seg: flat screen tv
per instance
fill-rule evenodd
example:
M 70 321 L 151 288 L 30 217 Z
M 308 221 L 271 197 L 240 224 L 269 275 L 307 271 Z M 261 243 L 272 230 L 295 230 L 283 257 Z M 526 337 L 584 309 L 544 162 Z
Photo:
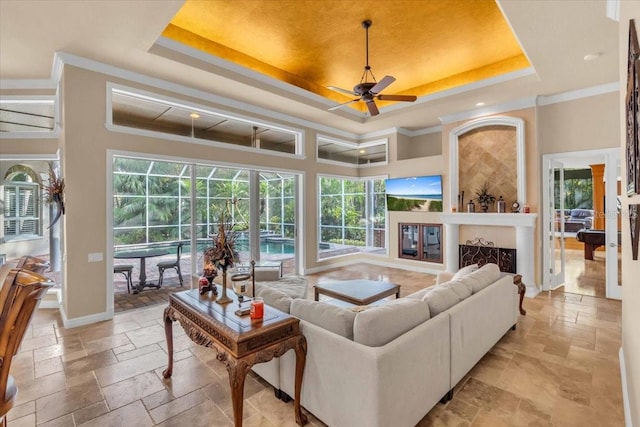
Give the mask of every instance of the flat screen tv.
M 442 212 L 442 179 L 441 175 L 385 179 L 387 205 L 387 210 L 394 211 Z

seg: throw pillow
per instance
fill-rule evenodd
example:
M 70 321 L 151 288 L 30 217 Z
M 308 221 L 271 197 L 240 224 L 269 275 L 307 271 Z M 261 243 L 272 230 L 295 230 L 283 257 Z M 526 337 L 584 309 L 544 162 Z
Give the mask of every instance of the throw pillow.
M 461 280 L 447 282 L 438 286 L 450 289 L 455 292 L 459 299 L 463 300 L 467 298 L 472 295 L 472 286 L 467 279 L 466 282 L 463 277 Z
M 353 341 L 353 327 L 356 314 L 350 310 L 322 302 L 312 301 L 301 299 L 294 299 L 291 303 L 291 314 L 303 320 L 307 321 L 325 329 L 349 339 Z
M 436 316 L 461 301 L 460 299 L 454 291 L 445 287 L 438 286 L 430 292 L 424 295 L 423 300 L 427 302 L 432 317 Z
M 478 264 L 473 264 L 462 268 L 455 273 L 451 280 L 452 281 L 454 281 L 466 276 L 475 271 L 479 269 L 479 268 Z
M 474 294 L 478 292 L 499 279 L 501 275 L 499 268 L 496 264 L 491 263 L 485 265 L 479 269 L 462 279 L 474 279 L 471 281 L 472 289 Z
M 265 303 L 268 305 L 286 313 L 290 313 L 290 306 L 293 299 L 289 296 L 284 293 L 272 288 L 265 287 L 261 287 L 256 289 L 256 296 L 263 298 Z
M 420 324 L 426 322 L 430 317 L 429 306 L 424 301 L 403 298 L 394 300 L 386 304 L 377 305 L 357 314 L 353 325 L 354 341 L 367 346 L 374 347 L 382 346 L 386 344 Z

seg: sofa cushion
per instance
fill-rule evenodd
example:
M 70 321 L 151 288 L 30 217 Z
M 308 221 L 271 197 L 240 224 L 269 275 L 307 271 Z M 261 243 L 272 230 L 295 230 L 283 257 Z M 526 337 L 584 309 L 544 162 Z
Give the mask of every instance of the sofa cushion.
M 312 301 L 301 299 L 293 299 L 291 303 L 291 314 L 303 320 L 307 321 L 325 329 L 349 339 L 353 340 L 354 334 L 354 320 L 357 314 L 350 310 L 322 302 Z
M 442 312 L 445 311 L 456 304 L 461 300 L 455 292 L 449 288 L 439 285 L 423 296 L 423 301 L 427 302 L 431 316 L 436 316 Z
M 357 314 L 353 327 L 354 341 L 367 346 L 374 347 L 382 346 L 386 344 L 430 318 L 430 312 L 428 304 L 420 300 L 403 298 L 391 301 L 387 304 L 379 305 Z
M 459 281 L 472 286 L 472 292 L 475 294 L 500 278 L 501 274 L 498 265 L 490 263 L 473 272 L 459 280 Z
M 460 280 L 452 281 L 444 283 L 438 286 L 450 289 L 455 292 L 458 297 L 461 301 L 467 298 L 472 295 L 473 291 L 471 282 L 469 280 L 463 281 L 461 278 Z
M 290 306 L 293 299 L 288 295 L 278 290 L 267 287 L 260 287 L 256 289 L 256 296 L 262 297 L 266 304 L 286 313 L 290 313 Z
M 422 300 L 423 296 L 437 285 L 433 285 L 423 289 L 419 290 L 413 293 L 406 296 L 405 298 L 412 299 Z
M 479 268 L 478 264 L 473 264 L 462 268 L 459 270 L 454 275 L 451 279 L 451 281 L 454 281 L 466 276 L 471 273 L 479 269 Z
M 273 281 L 256 281 L 256 294 L 258 289 L 266 287 L 275 289 L 288 295 L 293 298 L 306 298 L 308 289 L 308 282 L 306 278 L 301 276 L 285 276 L 280 279 Z

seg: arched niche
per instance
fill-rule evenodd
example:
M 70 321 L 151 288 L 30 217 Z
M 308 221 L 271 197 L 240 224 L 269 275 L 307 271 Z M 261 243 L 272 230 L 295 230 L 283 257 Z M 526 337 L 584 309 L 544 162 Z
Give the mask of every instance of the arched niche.
M 524 120 L 518 118 L 506 116 L 495 116 L 493 117 L 481 118 L 466 123 L 452 130 L 449 135 L 449 148 L 450 174 L 449 178 L 450 184 L 450 206 L 457 206 L 459 189 L 459 142 L 460 138 L 467 133 L 484 127 L 499 126 L 506 126 L 515 128 L 516 159 L 517 165 L 516 173 L 517 197 L 518 202 L 522 205 L 527 201 L 526 189 L 526 182 L 525 139 Z M 465 195 L 465 201 L 474 197 L 471 195 Z M 460 209 L 461 211 L 465 208 L 461 205 Z M 506 201 L 510 204 L 512 200 Z

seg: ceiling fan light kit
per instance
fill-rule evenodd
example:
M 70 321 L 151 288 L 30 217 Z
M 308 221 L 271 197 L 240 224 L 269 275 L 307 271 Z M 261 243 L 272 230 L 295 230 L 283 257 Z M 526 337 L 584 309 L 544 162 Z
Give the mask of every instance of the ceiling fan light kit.
M 412 102 L 416 101 L 417 97 L 412 95 L 384 95 L 379 93 L 393 83 L 396 79 L 392 76 L 387 75 L 377 82 L 371 70 L 369 63 L 369 44 L 368 31 L 372 24 L 372 20 L 364 20 L 361 24 L 365 31 L 365 45 L 366 61 L 360 82 L 354 86 L 353 91 L 348 90 L 333 86 L 328 86 L 328 88 L 336 91 L 358 97 L 356 98 L 329 108 L 329 111 L 335 110 L 347 105 L 360 101 L 364 101 L 371 117 L 380 114 L 374 99 L 384 101 L 391 101 Z M 368 81 L 370 76 L 372 81 Z

